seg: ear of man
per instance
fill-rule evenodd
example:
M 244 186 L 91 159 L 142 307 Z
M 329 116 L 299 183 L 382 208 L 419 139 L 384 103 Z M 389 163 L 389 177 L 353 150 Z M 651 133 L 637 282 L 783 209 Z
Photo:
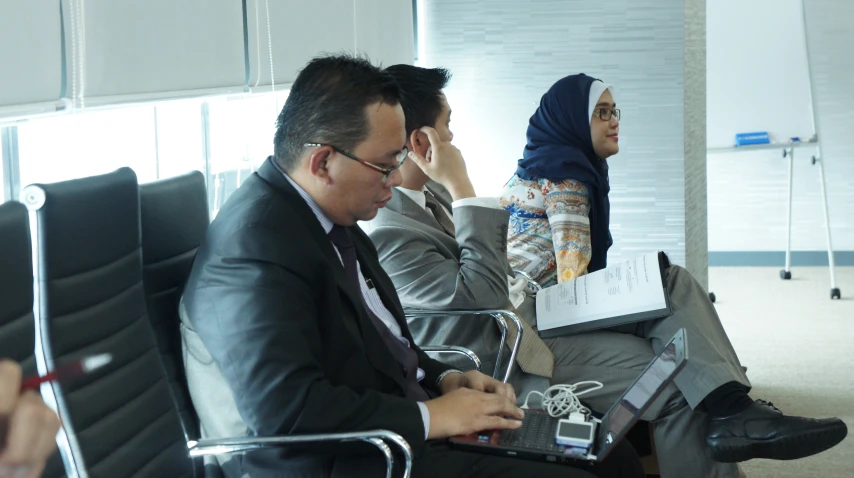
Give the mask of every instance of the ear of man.
M 326 185 L 330 184 L 332 180 L 329 171 L 329 164 L 332 154 L 332 149 L 329 147 L 321 147 L 312 152 L 308 159 L 308 164 L 312 177 Z
M 428 157 L 427 151 L 430 149 L 430 141 L 426 134 L 419 129 L 416 129 L 411 132 L 407 146 L 409 150 L 414 152 L 420 156 L 426 158 Z

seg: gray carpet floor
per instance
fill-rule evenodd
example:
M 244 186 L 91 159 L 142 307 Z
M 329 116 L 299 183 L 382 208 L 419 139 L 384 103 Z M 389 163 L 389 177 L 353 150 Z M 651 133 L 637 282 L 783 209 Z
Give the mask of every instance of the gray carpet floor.
M 754 387 L 751 396 L 771 401 L 786 413 L 814 417 L 836 416 L 843 419 L 851 429 L 854 425 L 854 267 L 837 268 L 837 286 L 841 289 L 843 300 L 831 301 L 828 269 L 823 267 L 793 269 L 790 282 L 779 279 L 779 268 L 710 268 L 710 289 L 717 297 L 716 307 L 726 329 Z M 752 460 L 741 465 L 748 477 L 836 477 L 843 478 L 854 477 L 854 438 L 850 436 L 836 447 L 819 455 L 799 460 L 787 461 Z

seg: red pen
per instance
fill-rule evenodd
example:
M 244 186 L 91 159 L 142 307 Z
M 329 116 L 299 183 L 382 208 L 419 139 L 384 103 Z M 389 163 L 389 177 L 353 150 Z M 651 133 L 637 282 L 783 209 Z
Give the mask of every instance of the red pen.
M 32 376 L 22 380 L 20 389 L 22 392 L 28 390 L 33 390 L 37 391 L 40 385 L 44 383 L 58 380 L 62 380 L 89 373 L 108 364 L 112 361 L 112 355 L 108 353 L 92 355 L 58 364 L 55 369 L 43 376 Z

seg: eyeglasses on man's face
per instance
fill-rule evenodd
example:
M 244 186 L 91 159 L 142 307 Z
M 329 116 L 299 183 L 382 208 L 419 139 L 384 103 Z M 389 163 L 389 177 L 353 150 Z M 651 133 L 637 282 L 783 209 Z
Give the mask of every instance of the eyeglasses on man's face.
M 397 165 L 391 168 L 386 168 L 361 159 L 348 152 L 330 144 L 320 143 L 306 143 L 303 147 L 318 147 L 327 146 L 331 148 L 336 152 L 358 162 L 363 165 L 383 174 L 382 182 L 385 183 L 387 181 L 389 176 L 400 168 L 408 157 L 408 150 L 405 146 L 396 154 L 395 158 Z
M 619 122 L 620 118 L 620 109 L 598 108 L 593 111 L 593 115 L 599 117 L 603 121 L 610 121 L 612 117 L 616 118 Z

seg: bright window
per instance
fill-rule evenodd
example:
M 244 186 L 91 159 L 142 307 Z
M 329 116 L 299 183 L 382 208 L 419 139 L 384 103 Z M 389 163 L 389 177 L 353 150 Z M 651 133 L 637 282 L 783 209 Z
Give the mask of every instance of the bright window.
M 214 216 L 228 198 L 243 182 L 251 174 L 272 154 L 276 119 L 288 95 L 284 94 L 262 94 L 244 98 L 221 98 L 209 102 L 210 128 L 210 177 L 208 182 L 210 206 Z
M 156 115 L 157 149 L 155 172 L 158 179 L 173 177 L 194 170 L 205 172 L 205 154 L 204 127 L 202 119 L 202 102 L 198 100 L 157 104 L 155 108 Z
M 17 132 L 18 155 L 15 159 L 19 173 L 18 184 L 22 187 L 35 183 L 50 183 L 108 173 L 126 165 L 134 170 L 140 183 L 171 177 L 193 170 L 206 172 L 211 211 L 213 217 L 227 199 L 272 153 L 276 119 L 288 93 L 245 96 L 173 101 L 88 111 L 18 122 Z M 4 183 L 0 182 L 0 198 L 2 198 Z
M 157 179 L 155 135 L 154 106 L 148 105 L 79 113 L 19 123 L 18 131 L 20 185 L 24 187 L 33 183 L 49 183 L 107 173 L 124 166 L 129 166 L 135 171 L 140 182 Z
M 0 203 L 6 201 L 6 193 L 5 189 L 6 189 L 3 167 L 0 167 Z
M 3 138 L 5 135 L 5 131 L 3 127 L 0 127 L 0 204 L 7 200 L 6 191 L 6 179 L 5 175 L 6 163 L 6 154 L 2 150 L 5 146 Z

